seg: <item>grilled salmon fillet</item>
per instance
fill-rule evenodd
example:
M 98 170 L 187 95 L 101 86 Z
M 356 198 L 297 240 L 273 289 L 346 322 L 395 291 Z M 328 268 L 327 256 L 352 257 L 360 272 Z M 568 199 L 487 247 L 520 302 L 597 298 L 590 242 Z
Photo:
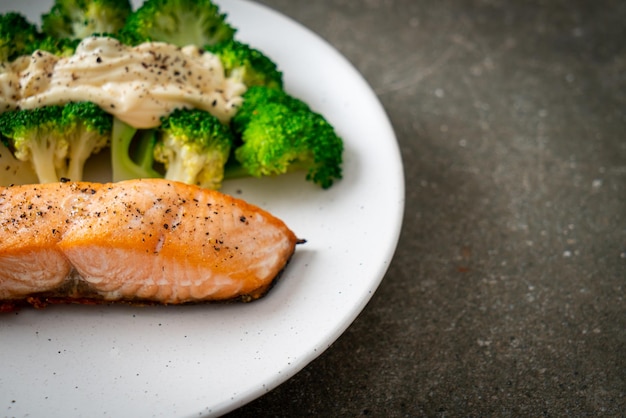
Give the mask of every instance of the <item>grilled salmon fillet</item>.
M 294 253 L 298 239 L 283 222 L 262 209 L 225 194 L 191 185 L 159 179 L 111 183 L 65 182 L 0 188 L 0 299 L 5 306 L 26 301 L 37 306 L 52 302 L 97 302 L 120 301 L 139 303 L 179 304 L 204 301 L 253 300 L 263 296 Z

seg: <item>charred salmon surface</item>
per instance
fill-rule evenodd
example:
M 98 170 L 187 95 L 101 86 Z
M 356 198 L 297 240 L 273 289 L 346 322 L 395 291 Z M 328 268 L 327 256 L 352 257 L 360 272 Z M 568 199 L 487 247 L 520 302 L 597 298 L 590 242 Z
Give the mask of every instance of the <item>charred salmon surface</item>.
M 49 303 L 70 302 L 86 303 L 117 302 L 172 304 L 235 300 L 250 301 L 263 296 L 286 265 L 294 252 L 298 239 L 285 223 L 269 213 L 244 201 L 219 192 L 181 183 L 159 179 L 127 181 L 116 183 L 62 182 L 0 188 L 0 303 L 4 307 L 28 303 L 38 306 Z

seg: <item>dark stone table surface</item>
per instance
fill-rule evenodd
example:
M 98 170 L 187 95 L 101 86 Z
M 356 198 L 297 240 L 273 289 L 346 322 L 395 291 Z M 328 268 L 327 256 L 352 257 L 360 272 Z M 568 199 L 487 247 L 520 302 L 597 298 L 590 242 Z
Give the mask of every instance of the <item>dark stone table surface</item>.
M 231 413 L 231 417 L 482 416 L 625 416 L 626 407 L 626 2 L 619 0 L 527 0 L 363 0 L 264 0 L 260 1 L 312 29 L 345 55 L 370 83 L 390 117 L 403 155 L 406 184 L 406 213 L 397 252 L 382 283 L 366 308 L 336 343 L 294 377 L 266 395 Z

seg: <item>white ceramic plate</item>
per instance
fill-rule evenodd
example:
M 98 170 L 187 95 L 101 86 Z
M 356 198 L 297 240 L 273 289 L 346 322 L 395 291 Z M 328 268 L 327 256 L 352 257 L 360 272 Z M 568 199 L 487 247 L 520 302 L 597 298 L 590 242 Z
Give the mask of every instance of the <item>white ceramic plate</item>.
M 238 37 L 270 55 L 284 71 L 287 89 L 326 116 L 345 140 L 345 178 L 326 192 L 306 182 L 301 174 L 261 180 L 251 179 L 226 184 L 224 190 L 265 208 L 284 220 L 298 235 L 309 241 L 298 250 L 278 283 L 264 299 L 250 304 L 136 308 L 121 306 L 54 306 L 39 311 L 31 309 L 0 316 L 0 416 L 214 416 L 233 410 L 283 383 L 329 347 L 360 313 L 380 283 L 396 249 L 404 207 L 404 178 L 397 141 L 382 106 L 358 72 L 336 51 L 317 36 L 291 20 L 263 6 L 244 1 L 223 1 L 219 3 L 231 23 L 239 29 Z M 2 0 L 0 11 L 16 8 L 35 20 L 50 4 L 38 1 Z

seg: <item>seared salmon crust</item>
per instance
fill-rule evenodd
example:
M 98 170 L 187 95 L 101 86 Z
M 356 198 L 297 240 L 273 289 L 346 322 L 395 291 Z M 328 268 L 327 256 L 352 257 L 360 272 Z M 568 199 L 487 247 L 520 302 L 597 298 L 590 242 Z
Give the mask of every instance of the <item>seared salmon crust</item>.
M 285 223 L 262 209 L 226 194 L 191 185 L 159 179 L 147 179 L 111 183 L 65 182 L 0 188 L 0 303 L 6 310 L 24 303 L 36 306 L 60 302 L 91 303 L 124 302 L 143 304 L 176 304 L 234 300 L 249 301 L 263 296 L 286 265 L 294 252 L 298 239 Z

